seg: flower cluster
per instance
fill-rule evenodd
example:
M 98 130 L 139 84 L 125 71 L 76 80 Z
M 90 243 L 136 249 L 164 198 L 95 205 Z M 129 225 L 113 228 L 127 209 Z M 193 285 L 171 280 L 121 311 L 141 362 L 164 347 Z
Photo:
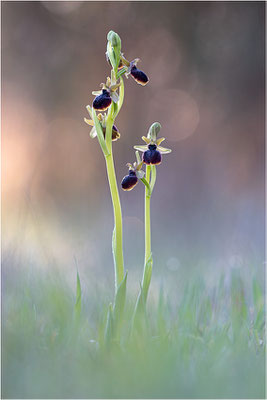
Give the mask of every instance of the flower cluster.
M 93 109 L 100 112 L 108 110 L 113 102 L 115 104 L 119 103 L 120 96 L 118 93 L 118 89 L 120 90 L 121 81 L 120 80 L 123 75 L 125 75 L 127 79 L 130 74 L 136 82 L 144 87 L 150 80 L 144 72 L 137 68 L 137 64 L 140 60 L 137 58 L 130 62 L 126 59 L 121 51 L 121 41 L 119 35 L 112 31 L 110 31 L 107 37 L 108 41 L 107 46 L 106 58 L 112 68 L 111 77 L 107 77 L 106 83 L 100 83 L 101 90 L 92 91 L 92 94 L 96 96 L 92 104 Z M 105 132 L 107 115 L 98 114 L 97 117 L 99 120 L 102 127 L 104 137 L 105 139 Z M 85 118 L 84 121 L 93 128 L 90 133 L 91 138 L 97 135 L 93 120 L 89 120 Z M 117 140 L 120 136 L 115 125 L 113 125 L 112 134 L 112 140 Z
M 141 179 L 144 177 L 144 171 L 141 170 L 143 164 L 150 165 L 157 165 L 161 164 L 162 159 L 161 154 L 167 154 L 171 152 L 171 149 L 167 149 L 159 145 L 166 139 L 162 138 L 157 139 L 157 135 L 161 129 L 161 125 L 157 122 L 156 122 L 151 125 L 146 138 L 144 135 L 142 138 L 147 145 L 137 145 L 133 147 L 136 149 L 137 164 L 135 162 L 133 168 L 131 164 L 126 164 L 130 167 L 129 171 L 129 175 L 123 178 L 121 185 L 123 190 L 131 190 L 137 184 L 138 178 Z M 140 151 L 143 153 L 141 161 L 138 151 Z M 136 172 L 136 171 L 138 171 L 138 176 Z

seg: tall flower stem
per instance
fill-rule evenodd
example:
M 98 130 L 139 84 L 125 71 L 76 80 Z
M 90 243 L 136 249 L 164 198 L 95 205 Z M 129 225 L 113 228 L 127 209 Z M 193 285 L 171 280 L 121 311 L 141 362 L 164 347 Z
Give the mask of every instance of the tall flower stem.
M 122 104 L 124 91 L 120 92 L 120 100 L 119 109 L 112 103 L 108 113 L 106 124 L 106 141 L 107 152 L 103 154 L 105 155 L 107 173 L 109 184 L 113 208 L 114 218 L 114 227 L 112 241 L 112 247 L 114 263 L 115 277 L 115 296 L 114 303 L 109 305 L 105 335 L 105 342 L 108 346 L 115 338 L 119 338 L 119 334 L 125 302 L 126 294 L 126 284 L 127 274 L 124 273 L 123 244 L 122 223 L 122 217 L 121 206 L 115 170 L 112 148 L 112 130 L 116 116 Z M 122 77 L 121 80 L 123 85 Z
M 104 139 L 103 131 L 94 109 L 89 107 L 87 109 L 93 119 L 95 128 L 97 132 L 97 136 L 106 161 L 106 167 L 112 201 L 114 217 L 114 228 L 112 242 L 112 246 L 114 262 L 115 276 L 115 296 L 117 291 L 125 276 L 124 271 L 123 249 L 122 230 L 122 216 L 120 200 L 115 170 L 112 147 L 112 130 L 115 119 L 123 103 L 124 91 L 123 79 L 120 77 L 121 85 L 119 103 L 117 107 L 113 102 L 109 109 L 106 124 L 106 134 Z
M 111 148 L 111 152 L 105 157 L 106 161 L 107 172 L 112 201 L 114 214 L 114 222 L 113 245 L 113 252 L 115 272 L 115 290 L 117 291 L 119 285 L 122 281 L 124 277 L 124 267 L 123 252 L 122 229 L 122 216 L 121 207 L 116 178 L 115 171 L 113 155 Z
M 106 129 L 106 141 L 108 152 L 105 156 L 107 172 L 113 207 L 114 217 L 114 227 L 112 243 L 114 261 L 115 275 L 115 293 L 117 290 L 124 277 L 124 270 L 123 247 L 122 222 L 122 217 L 121 206 L 117 182 L 114 163 L 112 148 L 112 129 L 115 119 L 115 115 L 114 104 L 110 108 L 108 115 Z

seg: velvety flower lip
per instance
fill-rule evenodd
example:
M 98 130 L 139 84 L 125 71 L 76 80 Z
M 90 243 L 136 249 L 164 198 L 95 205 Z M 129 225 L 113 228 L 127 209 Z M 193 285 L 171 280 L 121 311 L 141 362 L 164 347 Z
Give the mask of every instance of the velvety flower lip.
M 96 110 L 100 111 L 104 111 L 108 109 L 112 102 L 112 99 L 108 90 L 104 89 L 103 89 L 101 94 L 96 97 L 93 102 L 93 108 Z
M 115 82 L 111 82 L 111 80 L 108 76 L 106 83 L 101 83 L 100 86 L 103 90 L 93 91 L 92 94 L 96 96 L 98 96 L 94 99 L 93 104 L 93 108 L 96 110 L 100 111 L 104 111 L 108 109 L 112 102 L 117 103 L 119 99 L 119 94 L 118 96 L 117 90 L 120 85 L 120 83 Z
M 149 144 L 148 147 L 148 151 L 147 149 L 144 153 L 143 151 L 143 156 L 142 158 L 144 163 L 148 165 L 152 164 L 153 165 L 158 165 L 160 164 L 162 160 L 161 153 L 157 150 L 157 146 L 154 144 Z
M 125 73 L 127 79 L 130 74 L 136 82 L 141 85 L 144 86 L 149 82 L 149 78 L 148 77 L 144 72 L 137 68 L 137 63 L 141 60 L 137 58 L 130 62 L 121 54 L 121 62 L 122 66 L 126 67 L 127 69 Z
M 106 129 L 106 117 L 107 117 L 105 113 L 103 114 L 99 113 L 97 116 L 98 120 L 99 120 L 102 127 L 103 135 L 105 139 Z M 90 136 L 91 138 L 95 138 L 97 135 L 97 133 L 94 125 L 94 121 L 90 119 L 84 118 L 84 122 L 90 126 L 92 126 L 92 128 L 90 132 Z M 120 134 L 117 127 L 114 125 L 113 124 L 112 131 L 112 141 L 115 141 L 119 139 L 120 138 Z
M 131 76 L 134 78 L 137 83 L 143 85 L 141 86 L 145 86 L 149 81 L 149 80 L 146 74 L 142 71 L 137 68 L 136 65 L 133 65 L 130 71 Z
M 128 175 L 125 176 L 122 180 L 121 185 L 123 190 L 129 191 L 133 189 L 136 185 L 138 182 L 138 180 L 143 178 L 144 176 L 144 171 L 140 168 L 142 168 L 143 163 L 140 158 L 138 151 L 137 150 L 136 155 L 137 162 L 134 162 L 133 165 L 131 163 L 127 163 L 127 165 L 129 169 Z
M 129 191 L 133 189 L 136 185 L 138 183 L 138 179 L 134 170 L 129 170 L 128 176 L 127 174 L 122 180 L 121 185 L 121 186 L 124 191 Z
M 160 138 L 156 140 L 154 140 L 151 138 L 143 136 L 142 138 L 146 143 L 146 145 L 140 145 L 134 146 L 135 149 L 140 151 L 144 153 L 142 159 L 145 164 L 150 165 L 158 165 L 161 163 L 162 159 L 161 154 L 167 154 L 171 152 L 171 149 L 163 148 L 165 147 L 160 146 L 161 142 L 166 139 L 164 138 Z

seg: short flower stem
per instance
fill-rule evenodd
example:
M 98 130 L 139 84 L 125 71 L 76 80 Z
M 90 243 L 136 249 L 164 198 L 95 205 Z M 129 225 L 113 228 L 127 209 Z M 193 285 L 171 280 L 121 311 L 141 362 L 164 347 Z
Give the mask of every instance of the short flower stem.
M 150 216 L 150 202 L 151 194 L 146 186 L 145 193 L 145 265 L 148 260 L 151 254 L 151 235 Z M 146 178 L 147 182 L 150 182 L 150 178 L 151 166 L 147 164 L 146 169 Z
M 151 251 L 151 231 L 150 208 L 150 201 L 153 188 L 155 183 L 156 177 L 156 170 L 155 166 L 146 165 L 146 177 L 141 179 L 145 186 L 145 255 L 143 275 L 142 279 L 141 288 L 137 300 L 134 311 L 133 317 L 132 334 L 135 329 L 139 330 L 140 326 L 139 324 L 140 322 L 138 316 L 144 315 L 147 297 L 151 279 L 152 269 L 152 263 L 153 263 Z M 149 179 L 151 174 L 151 180 Z
M 146 184 L 145 195 L 145 254 L 144 269 L 142 282 L 142 286 L 144 305 L 146 302 L 149 288 L 150 284 L 152 269 L 152 265 L 151 242 L 151 230 L 150 207 L 150 201 L 153 188 L 150 183 L 149 187 Z M 152 176 L 151 181 L 153 181 L 153 187 L 155 182 L 156 177 L 155 172 L 155 166 L 146 165 L 146 182 L 150 182 L 151 169 L 152 171 Z

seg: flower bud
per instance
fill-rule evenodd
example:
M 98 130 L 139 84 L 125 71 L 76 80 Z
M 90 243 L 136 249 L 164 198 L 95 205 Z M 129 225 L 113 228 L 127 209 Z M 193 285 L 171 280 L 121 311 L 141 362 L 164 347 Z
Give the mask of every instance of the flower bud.
M 107 36 L 107 40 L 110 41 L 111 44 L 113 48 L 115 48 L 119 46 L 120 48 L 121 46 L 121 40 L 118 34 L 113 31 L 110 31 Z
M 155 122 L 150 126 L 149 131 L 147 136 L 151 141 L 156 142 L 158 133 L 159 133 L 161 128 L 161 124 L 159 122 Z
M 121 51 L 121 40 L 118 34 L 113 31 L 110 31 L 107 36 L 108 43 L 107 48 L 107 55 L 110 62 L 112 66 L 115 70 L 117 69 L 120 63 Z

